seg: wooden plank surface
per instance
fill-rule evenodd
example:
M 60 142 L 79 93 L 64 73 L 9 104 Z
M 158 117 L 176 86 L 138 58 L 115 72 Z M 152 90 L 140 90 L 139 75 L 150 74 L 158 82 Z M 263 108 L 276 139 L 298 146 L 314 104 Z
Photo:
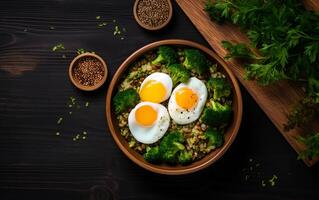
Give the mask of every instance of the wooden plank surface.
M 280 81 L 279 83 L 266 87 L 260 86 L 254 81 L 244 80 L 244 69 L 239 62 L 232 60 L 227 62 L 235 75 L 248 91 L 278 129 L 293 148 L 299 153 L 305 149 L 304 145 L 296 141 L 295 137 L 306 133 L 306 130 L 299 128 L 286 132 L 284 130 L 284 124 L 286 123 L 288 114 L 296 103 L 301 99 L 304 93 L 303 90 L 292 82 L 284 81 Z M 230 24 L 222 25 L 212 22 L 206 12 L 203 10 L 206 0 L 176 0 L 176 1 L 210 45 L 217 53 L 219 56 L 223 57 L 228 53 L 221 45 L 221 41 L 228 40 L 235 42 L 242 42 L 249 43 L 249 40 L 244 33 L 241 32 L 238 27 Z M 310 1 L 305 2 L 308 8 L 319 9 L 319 1 L 310 0 Z M 311 166 L 316 163 L 317 160 L 304 160 L 307 165 Z M 318 131 L 319 127 L 314 124 L 307 131 Z

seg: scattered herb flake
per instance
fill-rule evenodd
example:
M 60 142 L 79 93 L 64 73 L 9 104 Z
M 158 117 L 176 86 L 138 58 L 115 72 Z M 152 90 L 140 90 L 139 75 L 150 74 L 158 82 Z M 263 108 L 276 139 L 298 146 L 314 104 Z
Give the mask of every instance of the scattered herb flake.
M 58 132 L 56 132 L 56 136 L 60 136 L 60 133 Z
M 272 187 L 275 186 L 278 180 L 278 177 L 276 175 L 272 175 L 274 176 L 269 180 L 269 182 Z
M 103 27 L 107 25 L 107 22 L 103 22 L 98 24 L 99 27 Z
M 55 51 L 53 52 L 63 50 L 65 49 L 64 45 L 60 43 L 60 44 L 55 45 L 52 49 L 52 51 Z
M 98 21 L 101 17 L 102 16 L 96 16 L 96 18 Z
M 120 35 L 121 33 L 120 28 L 119 30 L 119 26 L 115 26 L 115 31 L 114 29 L 113 35 Z
M 60 117 L 57 122 L 57 124 L 61 124 L 63 120 L 63 119 L 64 118 Z
M 83 54 L 87 52 L 84 48 L 79 48 L 78 50 L 77 48 L 77 53 L 78 55 Z
M 89 102 L 86 102 L 85 106 L 88 107 L 89 107 Z

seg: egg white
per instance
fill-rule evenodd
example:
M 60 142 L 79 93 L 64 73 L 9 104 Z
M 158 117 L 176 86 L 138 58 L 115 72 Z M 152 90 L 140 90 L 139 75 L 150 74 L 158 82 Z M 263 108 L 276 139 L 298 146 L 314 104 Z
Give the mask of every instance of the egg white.
M 166 93 L 164 99 L 159 103 L 166 101 L 170 96 L 172 91 L 173 85 L 173 83 L 171 77 L 167 74 L 159 72 L 155 72 L 145 78 L 141 85 L 139 92 L 140 93 L 142 88 L 143 88 L 146 83 L 152 80 L 154 81 L 158 81 L 158 82 L 162 83 L 166 90 Z
M 207 89 L 205 84 L 200 80 L 195 77 L 191 77 L 187 83 L 182 83 L 177 86 L 173 91 L 168 104 L 168 110 L 170 115 L 174 122 L 178 124 L 183 125 L 191 123 L 197 120 L 200 116 L 206 103 L 207 97 Z M 189 109 L 185 109 L 179 106 L 176 101 L 176 92 L 185 87 L 190 89 L 197 93 L 198 97 L 198 101 L 196 105 L 193 108 Z
M 139 142 L 146 144 L 151 144 L 156 142 L 161 139 L 168 129 L 170 124 L 170 118 L 167 109 L 163 105 L 155 103 L 147 102 L 142 102 L 138 104 L 137 104 L 134 109 L 133 108 L 129 114 L 128 121 L 129 128 L 134 138 Z M 153 125 L 151 126 L 143 126 L 138 123 L 135 118 L 135 113 L 138 108 L 146 105 L 151 106 L 157 113 L 157 118 Z

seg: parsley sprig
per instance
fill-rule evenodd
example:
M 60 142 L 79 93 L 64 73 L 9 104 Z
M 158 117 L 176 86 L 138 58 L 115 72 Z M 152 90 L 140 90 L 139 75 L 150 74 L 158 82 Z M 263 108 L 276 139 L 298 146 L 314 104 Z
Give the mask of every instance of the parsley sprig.
M 229 22 L 239 26 L 247 35 L 251 42 L 247 44 L 242 43 L 236 44 L 226 41 L 221 42 L 223 46 L 229 52 L 225 59 L 239 59 L 243 61 L 246 73 L 246 78 L 255 80 L 262 85 L 268 85 L 276 82 L 280 80 L 292 80 L 300 82 L 306 90 L 306 95 L 288 116 L 288 121 L 285 126 L 287 131 L 296 127 L 300 127 L 305 126 L 315 119 L 319 114 L 319 14 L 305 9 L 301 1 L 297 0 L 224 0 L 217 0 L 213 1 L 208 1 L 205 9 L 211 18 L 219 23 Z M 319 140 L 314 140 L 311 134 L 308 139 L 304 138 L 304 143 L 309 146 L 309 153 L 303 153 L 309 157 L 318 156 L 319 154 L 311 153 L 315 147 L 319 153 Z

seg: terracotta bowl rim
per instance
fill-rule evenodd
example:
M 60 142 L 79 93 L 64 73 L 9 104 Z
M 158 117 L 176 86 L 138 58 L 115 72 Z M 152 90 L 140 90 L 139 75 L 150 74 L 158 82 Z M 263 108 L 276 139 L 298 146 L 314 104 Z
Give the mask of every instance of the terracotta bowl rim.
M 198 171 L 207 167 L 221 158 L 231 145 L 236 137 L 241 124 L 243 109 L 241 92 L 237 80 L 223 59 L 219 57 L 216 53 L 204 46 L 193 41 L 177 39 L 169 39 L 167 40 L 163 40 L 151 43 L 137 50 L 126 59 L 120 66 L 113 77 L 108 89 L 106 97 L 106 118 L 110 132 L 116 144 L 127 157 L 142 168 L 155 173 L 169 175 L 179 175 L 192 173 Z M 167 168 L 167 164 L 163 169 L 161 165 L 157 165 L 151 164 L 142 159 L 138 159 L 139 155 L 132 155 L 137 153 L 131 153 L 132 149 L 129 149 L 128 145 L 125 146 L 121 141 L 123 139 L 119 132 L 117 134 L 115 127 L 119 125 L 113 124 L 113 114 L 111 102 L 113 96 L 113 92 L 116 88 L 123 73 L 129 68 L 131 63 L 133 62 L 145 53 L 162 45 L 183 46 L 200 49 L 213 60 L 215 60 L 223 69 L 226 75 L 231 82 L 233 89 L 234 96 L 233 97 L 233 102 L 236 102 L 237 107 L 236 112 L 234 111 L 233 121 L 231 125 L 232 129 L 231 131 L 229 127 L 225 134 L 225 135 L 230 134 L 229 138 L 222 147 L 206 155 L 203 159 L 204 159 L 208 156 L 212 156 L 208 160 L 200 162 L 200 160 L 186 166 L 175 166 Z

